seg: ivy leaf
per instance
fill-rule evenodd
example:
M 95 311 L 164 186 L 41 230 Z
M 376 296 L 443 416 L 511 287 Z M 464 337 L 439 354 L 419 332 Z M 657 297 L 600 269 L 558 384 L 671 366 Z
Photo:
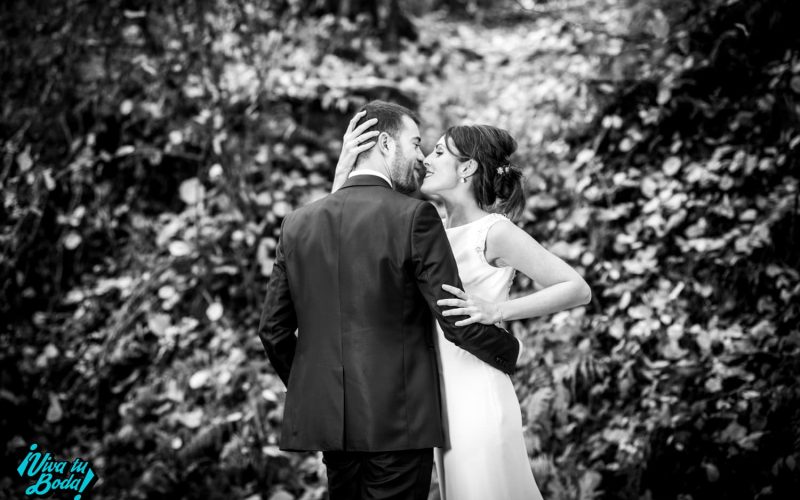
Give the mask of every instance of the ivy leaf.
M 272 390 L 268 389 L 264 389 L 261 393 L 261 396 L 266 400 L 272 403 L 277 403 L 278 399 L 276 395 Z
M 256 257 L 259 264 L 262 276 L 270 276 L 274 265 L 274 260 L 271 256 L 271 251 L 274 246 L 274 239 L 268 238 L 264 238 L 260 240 Z
M 133 110 L 134 106 L 133 102 L 129 99 L 125 99 L 120 105 L 120 106 L 119 110 L 122 115 L 129 115 Z
M 739 424 L 735 421 L 733 421 L 720 433 L 720 439 L 722 442 L 737 443 L 741 442 L 747 434 L 746 428 Z
M 719 480 L 720 474 L 718 468 L 714 464 L 710 463 L 704 463 L 703 466 L 705 470 L 707 479 L 709 482 L 713 483 Z
M 596 471 L 589 469 L 582 474 L 579 480 L 579 500 L 594 500 L 600 495 L 598 489 L 602 481 L 602 475 Z
M 590 161 L 595 157 L 595 152 L 591 149 L 584 149 L 579 152 L 576 157 L 575 162 L 575 166 L 580 166 L 584 165 Z
M 48 191 L 53 191 L 56 187 L 56 183 L 53 177 L 52 173 L 52 169 L 47 168 L 42 173 L 45 184 Z
M 682 164 L 680 159 L 676 156 L 671 156 L 666 159 L 662 165 L 662 169 L 665 174 L 669 176 L 673 176 L 678 173 L 680 169 Z
M 170 132 L 168 136 L 169 142 L 173 145 L 179 145 L 184 142 L 184 136 L 182 132 L 178 130 L 175 130 Z
M 49 393 L 49 405 L 46 416 L 47 421 L 52 423 L 59 422 L 63 418 L 64 412 L 60 403 L 58 396 L 53 393 Z
M 221 178 L 224 172 L 223 167 L 219 163 L 213 164 L 209 170 L 208 175 L 210 180 L 215 181 Z
M 175 216 L 170 218 L 168 223 L 163 226 L 156 237 L 156 242 L 157 246 L 162 247 L 180 231 L 184 226 L 183 220 L 179 217 Z
M 292 206 L 287 202 L 283 200 L 280 200 L 275 202 L 272 208 L 272 212 L 279 218 L 283 218 L 287 215 L 292 211 Z
M 30 146 L 27 146 L 26 149 L 17 155 L 17 163 L 21 172 L 27 172 L 32 167 L 33 163 L 30 154 Z
M 649 21 L 648 26 L 653 35 L 657 38 L 662 40 L 666 39 L 669 34 L 669 22 L 664 12 L 660 9 L 655 9 L 653 12 L 653 18 Z
M 659 105 L 663 106 L 668 103 L 672 96 L 672 91 L 670 87 L 666 83 L 662 83 L 660 86 L 659 91 L 657 95 L 656 101 Z
M 284 490 L 278 490 L 269 497 L 269 500 L 295 500 L 295 496 Z
M 215 303 L 210 304 L 206 310 L 206 315 L 210 321 L 215 322 L 219 320 L 223 315 L 224 310 L 222 305 L 218 302 L 213 302 Z
M 653 315 L 653 310 L 648 306 L 641 304 L 635 306 L 628 309 L 628 314 L 631 318 L 636 319 L 650 319 Z
M 192 411 L 179 414 L 175 416 L 175 420 L 176 420 L 185 426 L 191 429 L 196 429 L 200 427 L 202 420 L 204 415 L 203 410 L 198 408 Z
M 790 85 L 793 91 L 799 94 L 800 94 L 800 75 L 795 75 L 791 80 Z
M 179 195 L 182 201 L 188 205 L 193 205 L 202 201 L 205 197 L 205 189 L 201 182 L 195 177 L 184 180 L 179 187 Z
M 151 332 L 160 337 L 164 335 L 167 329 L 171 324 L 170 316 L 166 314 L 162 313 L 154 313 L 148 315 L 147 322 L 149 328 Z
M 707 391 L 713 393 L 719 393 L 722 389 L 722 385 L 721 380 L 717 377 L 712 377 L 705 382 L 705 387 Z
M 115 156 L 120 157 L 122 157 L 127 156 L 133 154 L 136 150 L 136 148 L 132 145 L 123 145 L 118 148 L 115 153 Z
M 198 371 L 191 376 L 189 380 L 189 387 L 193 389 L 198 389 L 206 385 L 210 379 L 211 375 L 210 371 L 206 369 Z
M 171 299 L 177 295 L 177 291 L 173 286 L 169 285 L 164 285 L 158 289 L 157 293 L 159 298 L 163 300 L 167 300 Z
M 173 241 L 168 245 L 169 253 L 173 256 L 178 257 L 182 257 L 190 254 L 192 250 L 189 244 L 184 241 L 177 240 L 179 241 Z
M 64 240 L 64 247 L 70 250 L 74 250 L 80 245 L 82 241 L 82 237 L 78 233 L 74 231 L 70 231 L 67 235 Z

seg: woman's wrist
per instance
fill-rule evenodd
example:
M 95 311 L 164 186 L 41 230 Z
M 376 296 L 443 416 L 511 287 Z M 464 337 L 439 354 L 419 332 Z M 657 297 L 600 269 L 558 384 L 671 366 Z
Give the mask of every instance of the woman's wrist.
M 502 303 L 496 303 L 495 306 L 495 319 L 494 323 L 502 323 L 504 320 L 503 312 L 501 307 Z
M 341 169 L 337 168 L 335 172 L 332 187 L 332 192 L 337 191 L 346 181 L 348 177 L 349 173 Z
M 349 174 L 348 173 L 345 169 L 338 166 L 336 167 L 334 174 L 334 178 L 339 179 L 347 176 Z

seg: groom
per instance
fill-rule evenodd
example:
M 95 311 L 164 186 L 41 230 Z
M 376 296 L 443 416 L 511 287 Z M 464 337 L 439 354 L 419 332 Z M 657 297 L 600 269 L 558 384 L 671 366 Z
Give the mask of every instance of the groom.
M 347 182 L 335 193 L 293 212 L 285 218 L 258 331 L 272 365 L 287 387 L 281 442 L 282 450 L 323 450 L 331 499 L 427 499 L 433 460 L 432 448 L 444 444 L 437 362 L 434 346 L 434 318 L 439 322 L 447 339 L 507 374 L 513 371 L 521 344 L 504 329 L 478 324 L 456 327 L 457 316 L 443 316 L 435 301 L 451 297 L 440 286 L 445 283 L 463 288 L 438 211 L 429 203 L 405 195 L 419 187 L 414 167 L 421 166 L 419 120 L 412 111 L 395 104 L 374 100 L 363 107 L 362 122 L 376 117 L 377 144 L 361 154 Z

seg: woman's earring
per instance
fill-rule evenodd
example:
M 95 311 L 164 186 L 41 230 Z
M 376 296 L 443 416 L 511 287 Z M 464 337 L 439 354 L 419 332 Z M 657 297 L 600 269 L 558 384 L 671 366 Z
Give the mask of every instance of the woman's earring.
M 466 183 L 467 179 L 466 181 L 466 177 L 460 177 L 460 182 L 462 183 Z

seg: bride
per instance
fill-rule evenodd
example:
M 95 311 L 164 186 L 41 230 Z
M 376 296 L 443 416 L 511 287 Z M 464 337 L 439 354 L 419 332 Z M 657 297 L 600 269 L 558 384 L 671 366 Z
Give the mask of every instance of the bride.
M 438 301 L 438 306 L 451 306 L 442 315 L 465 316 L 456 326 L 474 323 L 501 324 L 507 321 L 543 316 L 588 303 L 591 297 L 590 288 L 578 273 L 562 260 L 548 251 L 508 218 L 520 215 L 525 203 L 520 170 L 509 161 L 518 144 L 507 131 L 486 125 L 449 127 L 423 162 L 425 172 L 420 192 L 443 202 L 447 215 L 444 224 L 458 267 L 464 291 L 446 284 L 441 286 L 454 297 Z M 437 324 L 440 377 L 447 444 L 434 450 L 442 500 L 529 500 L 542 498 L 532 473 L 524 442 L 520 406 L 510 377 L 447 341 Z M 371 147 L 376 132 L 367 132 L 369 121 L 355 128 L 356 116 L 347 131 L 334 182 L 334 191 L 342 184 L 359 153 Z M 535 283 L 536 292 L 510 300 L 509 291 L 516 271 L 522 272 Z

